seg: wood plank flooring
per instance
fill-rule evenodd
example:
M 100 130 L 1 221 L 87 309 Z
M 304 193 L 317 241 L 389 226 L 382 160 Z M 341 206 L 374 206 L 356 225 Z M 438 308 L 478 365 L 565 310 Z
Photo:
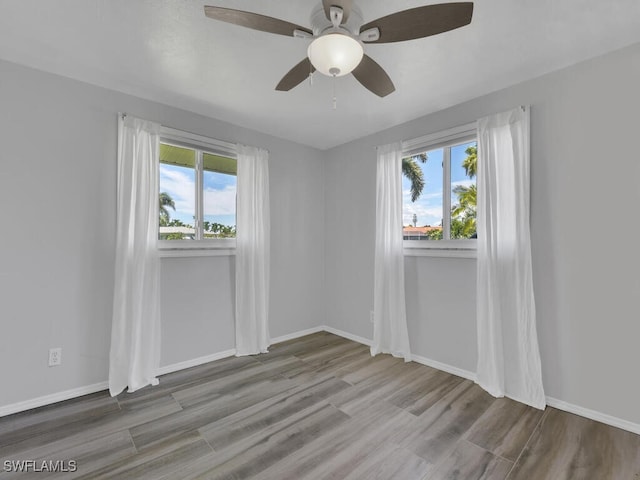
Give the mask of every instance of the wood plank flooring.
M 272 346 L 269 353 L 252 357 L 228 358 L 161 377 L 159 386 L 112 398 L 104 392 L 0 418 L 0 479 L 24 478 L 141 479 L 216 479 L 295 480 L 309 479 L 488 480 L 640 480 L 640 436 L 551 408 L 542 412 L 507 399 L 495 399 L 467 380 L 421 365 L 382 355 L 372 358 L 367 347 L 324 332 Z M 76 461 L 78 469 L 73 473 L 4 472 L 6 461 Z

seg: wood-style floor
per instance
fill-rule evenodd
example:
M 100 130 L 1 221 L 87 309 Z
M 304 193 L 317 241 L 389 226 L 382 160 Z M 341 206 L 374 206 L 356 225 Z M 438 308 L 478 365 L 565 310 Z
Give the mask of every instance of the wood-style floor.
M 551 408 L 543 412 L 506 399 L 494 399 L 469 381 L 431 368 L 382 355 L 371 358 L 367 347 L 327 333 L 319 333 L 273 346 L 269 353 L 253 357 L 229 358 L 161 377 L 159 386 L 111 398 L 104 392 L 9 416 L 0 419 L 0 478 L 234 479 L 291 480 L 311 479 L 507 480 L 636 480 L 640 479 L 640 436 Z M 2 472 L 5 460 L 76 460 L 78 468 L 76 474 L 31 473 L 27 475 Z

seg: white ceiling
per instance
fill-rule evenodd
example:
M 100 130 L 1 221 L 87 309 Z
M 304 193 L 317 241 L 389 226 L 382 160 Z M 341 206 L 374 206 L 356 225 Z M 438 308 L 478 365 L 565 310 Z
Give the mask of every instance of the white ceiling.
M 305 56 L 309 41 L 259 32 L 205 18 L 202 5 L 207 4 L 256 12 L 310 27 L 310 16 L 321 0 L 0 0 L 0 58 L 196 112 L 314 147 L 326 149 L 525 80 L 640 41 L 640 0 L 476 0 L 472 24 L 437 36 L 396 44 L 366 45 L 364 50 L 388 72 L 397 90 L 382 100 L 362 87 L 351 75 L 336 79 L 337 110 L 332 110 L 333 80 L 316 73 L 312 87 L 306 81 L 288 93 L 273 90 L 282 76 Z M 439 1 L 419 0 L 393 1 L 357 0 L 366 22 L 391 13 Z

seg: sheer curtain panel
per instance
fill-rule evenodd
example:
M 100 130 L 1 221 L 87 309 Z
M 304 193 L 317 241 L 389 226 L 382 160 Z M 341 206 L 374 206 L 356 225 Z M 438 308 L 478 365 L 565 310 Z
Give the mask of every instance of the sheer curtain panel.
M 478 350 L 477 383 L 495 397 L 505 396 L 543 410 L 546 403 L 542 382 L 540 357 L 536 328 L 536 313 L 533 287 L 529 220 L 530 211 L 529 107 L 521 107 L 478 120 L 478 164 L 477 168 L 478 202 L 477 226 L 478 236 L 477 265 L 477 300 Z
M 156 373 L 159 365 L 160 334 L 159 301 L 159 261 L 157 249 L 157 230 L 159 210 L 158 189 L 158 158 L 160 125 L 128 116 L 118 116 L 116 259 L 109 375 L 109 390 L 113 397 L 127 388 L 130 393 L 150 384 L 157 385 Z
M 411 359 L 406 315 L 404 279 L 404 264 L 402 222 L 402 173 L 401 168 L 402 154 L 400 142 L 378 147 L 377 152 L 377 175 L 374 291 L 374 337 L 370 354 L 387 353 L 403 358 L 407 361 Z
M 269 173 L 268 162 L 268 154 L 266 150 L 238 145 L 237 193 L 236 286 L 236 356 L 249 355 L 267 352 L 270 341 L 268 322 L 269 297 L 270 247 Z

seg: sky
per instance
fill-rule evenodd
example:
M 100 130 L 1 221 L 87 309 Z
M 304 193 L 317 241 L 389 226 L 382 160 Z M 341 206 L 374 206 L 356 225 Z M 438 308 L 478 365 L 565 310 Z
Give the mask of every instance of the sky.
M 195 215 L 195 169 L 160 163 L 160 192 L 167 192 L 174 200 L 176 210 L 168 209 L 171 219 L 178 219 L 187 225 L 193 225 L 193 219 Z M 203 176 L 204 188 L 204 221 L 215 222 L 230 226 L 235 226 L 236 198 L 236 176 L 205 171 Z
M 411 184 L 404 176 L 402 185 L 403 197 L 403 225 L 413 225 L 413 214 L 417 215 L 417 226 L 442 226 L 443 196 L 443 170 L 442 166 L 443 156 L 443 149 L 437 149 L 427 152 L 427 162 L 423 164 L 419 162 L 424 174 L 425 186 L 421 195 L 415 202 L 411 202 L 410 189 Z M 465 151 L 468 146 L 475 145 L 476 141 L 452 147 L 451 152 L 451 178 L 452 186 L 451 191 L 452 205 L 457 204 L 457 198 L 452 189 L 459 185 L 468 186 L 476 182 L 466 176 L 462 163 L 467 156 Z

